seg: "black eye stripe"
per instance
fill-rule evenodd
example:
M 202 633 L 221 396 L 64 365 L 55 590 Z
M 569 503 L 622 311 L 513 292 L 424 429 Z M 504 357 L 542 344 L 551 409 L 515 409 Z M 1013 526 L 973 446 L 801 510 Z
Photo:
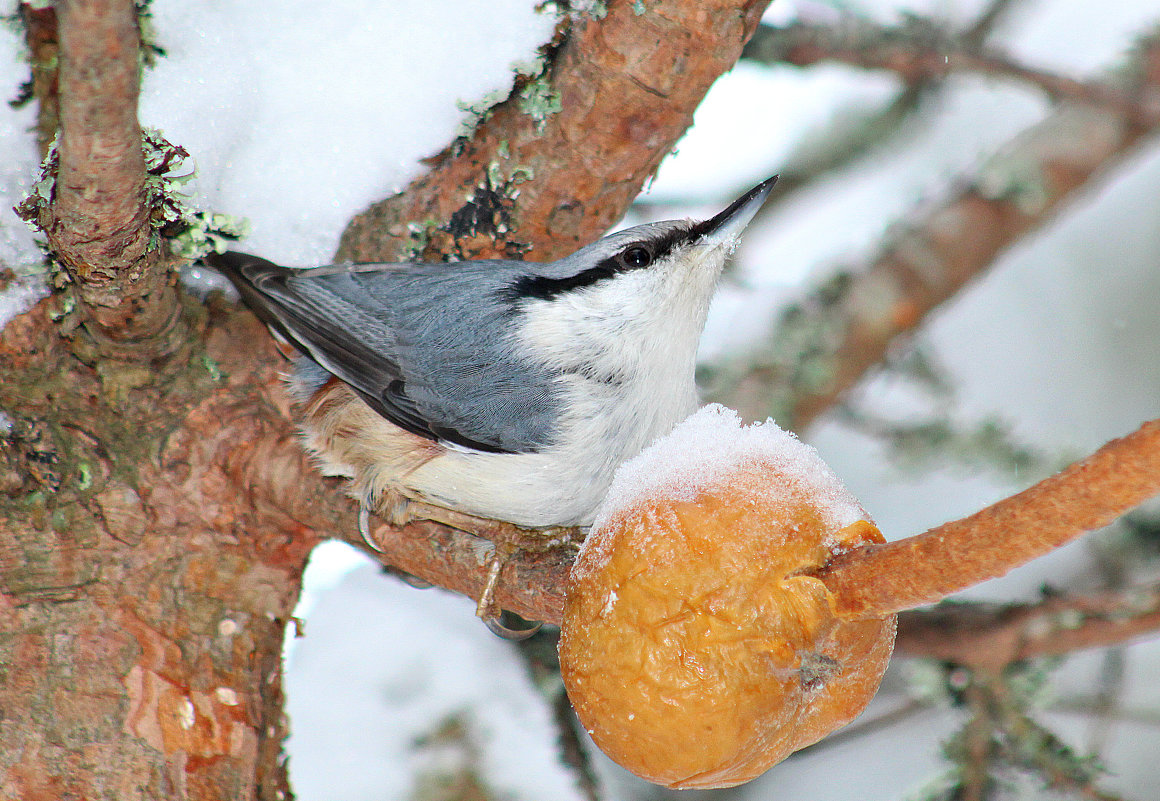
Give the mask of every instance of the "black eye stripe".
M 562 278 L 551 278 L 543 276 L 525 276 L 518 279 L 503 291 L 501 295 L 510 300 L 529 298 L 548 300 L 567 292 L 575 291 L 613 277 L 621 273 L 637 269 L 645 269 L 668 256 L 678 247 L 701 236 L 702 232 L 694 225 L 672 231 L 657 239 L 628 243 L 615 254 L 596 265 L 575 275 Z M 629 257 L 631 252 L 640 248 L 648 258 L 645 263 L 635 263 L 640 259 Z
M 620 270 L 609 267 L 607 260 L 597 266 L 565 278 L 551 278 L 543 276 L 525 276 L 518 279 L 502 293 L 507 297 L 514 300 L 529 298 L 548 300 L 567 292 L 591 285 L 617 274 Z

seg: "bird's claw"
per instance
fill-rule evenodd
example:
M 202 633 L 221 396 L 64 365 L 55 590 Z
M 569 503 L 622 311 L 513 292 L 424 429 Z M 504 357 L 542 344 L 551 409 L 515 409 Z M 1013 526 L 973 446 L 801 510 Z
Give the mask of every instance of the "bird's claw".
M 359 531 L 365 543 L 375 551 L 379 553 L 383 553 L 382 549 L 373 539 L 370 532 L 370 518 L 369 499 L 364 498 L 360 503 L 358 523 Z
M 516 629 L 505 626 L 502 622 L 503 617 L 508 613 L 502 612 L 497 616 L 483 618 L 484 625 L 495 635 L 508 640 L 521 641 L 530 638 L 540 631 L 544 624 L 539 621 L 525 621 L 530 623 L 529 627 Z
M 494 550 L 487 560 L 484 586 L 478 599 L 476 612 L 491 632 L 506 639 L 519 640 L 533 636 L 544 624 L 537 622 L 526 628 L 511 628 L 500 621 L 508 614 L 497 605 L 495 598 L 504 566 L 517 551 L 541 553 L 561 547 L 578 548 L 576 528 L 554 527 L 537 530 L 528 530 L 507 522 L 483 518 L 433 505 L 423 501 L 406 498 L 400 494 L 385 510 L 393 525 L 403 525 L 411 520 L 425 519 L 444 524 L 493 542 Z M 377 551 L 382 552 L 369 533 L 369 512 L 372 499 L 366 498 L 360 506 L 359 529 L 365 541 Z M 415 578 L 415 586 L 431 586 L 421 579 Z

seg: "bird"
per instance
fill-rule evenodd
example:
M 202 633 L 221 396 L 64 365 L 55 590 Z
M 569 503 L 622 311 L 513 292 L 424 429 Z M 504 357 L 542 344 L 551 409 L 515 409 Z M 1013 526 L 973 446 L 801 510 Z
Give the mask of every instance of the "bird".
M 370 544 L 367 517 L 372 511 L 399 525 L 416 518 L 434 520 L 497 542 L 478 613 L 503 635 L 491 597 L 504 559 L 515 550 L 562 539 L 591 525 L 617 467 L 676 426 L 699 406 L 694 379 L 696 353 L 717 281 L 743 230 L 766 201 L 776 176 L 759 183 L 710 219 L 653 222 L 616 231 L 556 261 L 472 260 L 444 263 L 344 263 L 297 269 L 235 251 L 208 254 L 203 260 L 230 280 L 246 304 L 295 355 L 288 388 L 300 407 L 302 440 L 325 474 L 347 477 L 350 495 L 361 504 L 360 528 Z

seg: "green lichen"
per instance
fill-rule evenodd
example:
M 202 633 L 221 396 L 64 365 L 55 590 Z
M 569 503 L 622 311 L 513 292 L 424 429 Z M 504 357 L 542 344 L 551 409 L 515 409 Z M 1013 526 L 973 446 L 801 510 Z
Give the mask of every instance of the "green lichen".
M 519 186 L 535 178 L 533 167 L 510 163 L 511 153 L 506 143 L 501 143 L 499 151 L 503 158 L 492 159 L 476 183 L 462 196 L 462 204 L 444 221 L 431 218 L 406 223 L 405 229 L 409 242 L 402 255 L 405 259 L 423 262 L 480 258 L 482 252 L 491 253 L 493 247 L 511 258 L 518 258 L 529 249 L 529 244 L 509 238 L 509 233 L 517 227 L 513 222 L 515 203 L 520 191 Z
M 151 212 L 150 216 L 151 234 L 149 246 L 151 250 L 159 247 L 163 230 L 182 221 L 185 214 L 188 195 L 182 190 L 195 176 L 195 172 L 191 167 L 187 172 L 179 173 L 189 155 L 182 147 L 169 143 L 156 129 L 143 129 L 142 142 L 146 168 L 145 193 Z
M 192 260 L 211 252 L 221 252 L 227 248 L 229 243 L 248 236 L 250 225 L 247 219 L 210 211 L 192 209 L 189 205 L 189 195 L 184 189 L 196 176 L 196 168 L 185 166 L 189 155 L 184 149 L 168 142 L 158 130 L 146 129 L 142 132 L 147 175 L 145 187 L 148 201 L 152 209 L 151 218 L 152 234 L 149 247 L 155 248 L 160 246 L 162 238 L 168 239 L 173 253 L 185 259 Z
M 535 10 L 540 13 L 552 14 L 558 18 L 567 17 L 574 19 L 584 16 L 597 20 L 603 19 L 608 13 L 607 3 L 603 0 L 546 0 L 536 5 Z
M 39 233 L 48 223 L 47 215 L 55 192 L 55 183 L 59 167 L 58 136 L 53 139 L 41 163 L 37 179 L 28 193 L 14 208 L 15 213 L 33 230 Z
M 141 144 L 145 167 L 144 195 L 149 209 L 150 235 L 148 249 L 157 250 L 167 246 L 175 256 L 192 261 L 210 252 L 222 252 L 231 243 L 247 236 L 250 230 L 249 220 L 217 212 L 191 209 L 187 186 L 197 176 L 194 167 L 188 164 L 189 154 L 185 149 L 166 140 L 159 130 L 143 129 Z M 39 176 L 28 193 L 15 208 L 16 213 L 35 231 L 44 231 L 53 221 L 52 206 L 59 163 L 58 141 L 54 140 L 42 163 Z M 67 272 L 49 254 L 47 272 L 50 285 L 59 289 L 71 280 Z M 73 300 L 65 295 L 56 314 L 59 323 L 72 313 Z
M 546 76 L 542 76 L 522 87 L 520 91 L 518 103 L 521 111 L 533 119 L 536 125 L 537 133 L 541 133 L 546 125 L 548 119 L 562 109 L 562 102 L 559 93 L 554 90 Z
M 59 304 L 50 311 L 50 318 L 57 323 L 72 314 L 76 308 L 76 302 L 74 297 L 70 295 L 64 295 Z
M 83 492 L 91 488 L 93 484 L 93 469 L 91 464 L 86 461 L 80 461 L 77 466 L 77 476 L 76 480 L 77 490 Z
M 251 227 L 248 219 L 211 211 L 190 211 L 185 214 L 183 220 L 186 227 L 170 239 L 170 246 L 174 253 L 183 259 L 192 260 L 200 258 L 210 252 L 222 253 L 233 243 L 249 235 Z
M 408 244 L 402 256 L 405 260 L 420 261 L 424 259 L 424 254 L 430 246 L 432 238 L 440 228 L 440 222 L 432 217 L 420 222 L 408 222 L 406 225 Z
M 608 11 L 607 3 L 602 0 L 595 0 L 586 6 L 588 7 L 582 11 L 595 20 L 601 20 L 607 17 Z
M 153 0 L 138 0 L 135 4 L 139 33 L 139 58 L 142 66 L 148 68 L 155 66 L 158 57 L 165 57 L 166 51 L 156 43 L 156 34 L 151 7 Z
M 225 375 L 217 361 L 207 354 L 203 353 L 195 357 L 194 363 L 204 369 L 214 383 L 224 380 Z
M 535 119 L 539 130 L 548 117 L 560 110 L 560 99 L 552 89 L 546 76 L 547 60 L 543 53 L 537 53 L 534 57 L 514 62 L 510 66 L 515 78 L 512 86 L 518 87 L 517 101 L 521 110 Z M 458 139 L 468 139 L 480 124 L 486 121 L 495 107 L 511 98 L 512 88 L 494 89 L 475 101 L 458 100 L 456 104 L 458 109 L 466 115 L 458 124 L 455 134 Z
M 509 197 L 514 197 L 513 190 L 519 185 L 535 178 L 534 168 L 526 165 L 512 165 L 507 168 L 506 175 L 502 164 L 496 159 L 489 163 L 487 170 L 487 183 L 479 189 L 489 188 Z
M 1033 215 L 1041 213 L 1050 201 L 1050 191 L 1047 178 L 1041 165 L 1030 159 L 1004 152 L 994 156 L 981 167 L 976 178 L 976 189 L 983 198 L 990 200 L 1011 202 L 1024 214 Z
M 456 107 L 466 115 L 459 121 L 455 134 L 457 138 L 469 138 L 474 132 L 477 127 L 488 119 L 493 108 L 507 99 L 510 95 L 510 89 L 496 89 L 473 101 L 457 100 Z
M 511 69 L 516 75 L 534 78 L 541 76 L 544 72 L 547 65 L 546 59 L 543 53 L 538 52 L 530 59 L 517 60 L 511 64 Z

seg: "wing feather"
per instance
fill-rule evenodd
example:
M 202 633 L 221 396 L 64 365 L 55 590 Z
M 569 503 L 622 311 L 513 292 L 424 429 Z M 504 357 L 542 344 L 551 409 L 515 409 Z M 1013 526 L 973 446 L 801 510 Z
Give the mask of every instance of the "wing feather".
M 399 427 L 427 438 L 486 452 L 525 452 L 537 450 L 550 441 L 556 399 L 551 376 L 519 362 L 499 345 L 504 310 L 488 313 L 481 303 L 470 309 L 449 308 L 449 298 L 462 296 L 464 277 L 454 275 L 455 265 L 337 265 L 305 270 L 290 269 L 247 254 L 229 252 L 207 256 L 205 261 L 228 277 L 258 316 L 319 365 L 351 386 L 374 410 Z

